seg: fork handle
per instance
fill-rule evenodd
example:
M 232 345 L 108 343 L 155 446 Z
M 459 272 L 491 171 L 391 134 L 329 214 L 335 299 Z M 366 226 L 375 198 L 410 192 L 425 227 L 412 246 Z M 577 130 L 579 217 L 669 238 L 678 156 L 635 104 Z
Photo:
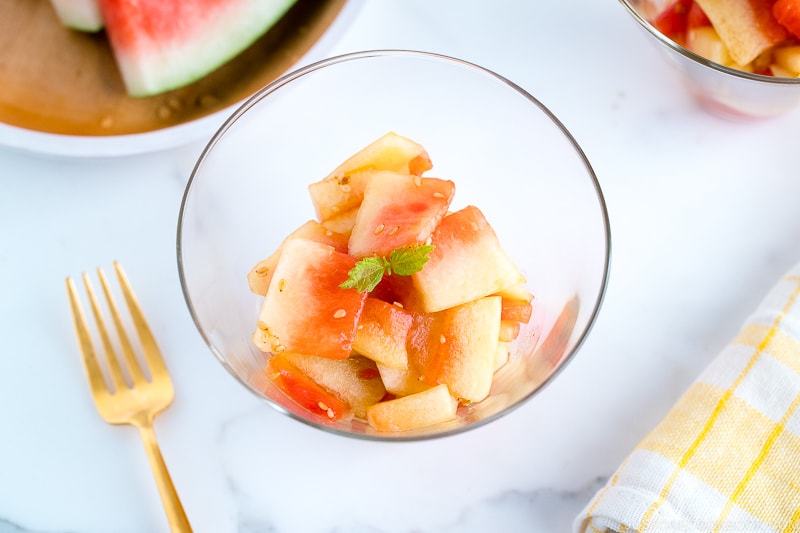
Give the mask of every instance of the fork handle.
M 189 523 L 161 453 L 151 423 L 135 424 L 139 430 L 151 466 L 172 533 L 191 533 L 192 529 Z

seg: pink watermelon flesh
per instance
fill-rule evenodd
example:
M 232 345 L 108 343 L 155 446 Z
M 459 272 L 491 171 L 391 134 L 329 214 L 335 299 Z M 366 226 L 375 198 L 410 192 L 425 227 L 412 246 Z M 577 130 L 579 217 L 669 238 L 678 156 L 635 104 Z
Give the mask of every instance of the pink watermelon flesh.
M 156 94 L 187 85 L 206 75 L 231 59 L 250 45 L 278 21 L 296 0 L 98 0 L 110 43 L 127 91 L 131 96 L 140 97 Z
M 98 4 L 98 0 L 51 0 L 51 4 L 55 11 L 61 24 L 69 28 L 81 31 L 90 32 L 97 32 L 103 28 L 103 21 Z
M 274 353 L 289 352 L 335 359 L 344 359 L 350 356 L 353 342 L 367 293 L 359 293 L 354 289 L 343 289 L 339 287 L 355 264 L 356 259 L 324 244 L 301 238 L 292 238 L 285 242 L 259 315 L 259 331 L 263 333 L 264 348 Z
M 349 254 L 359 258 L 373 255 L 388 256 L 395 248 L 406 245 L 420 244 L 426 241 L 447 211 L 455 191 L 454 182 L 435 178 L 425 178 L 386 171 L 374 172 L 364 191 L 364 198 L 359 209 L 349 242 Z

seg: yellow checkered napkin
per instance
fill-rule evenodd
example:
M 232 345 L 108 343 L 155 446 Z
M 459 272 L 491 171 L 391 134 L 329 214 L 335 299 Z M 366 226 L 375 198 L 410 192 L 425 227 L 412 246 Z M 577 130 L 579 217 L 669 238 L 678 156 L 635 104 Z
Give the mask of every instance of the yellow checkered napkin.
M 746 321 L 737 337 L 719 354 L 661 422 L 632 452 L 609 481 L 575 520 L 574 532 L 640 532 L 800 533 L 800 264 L 778 282 L 758 308 Z

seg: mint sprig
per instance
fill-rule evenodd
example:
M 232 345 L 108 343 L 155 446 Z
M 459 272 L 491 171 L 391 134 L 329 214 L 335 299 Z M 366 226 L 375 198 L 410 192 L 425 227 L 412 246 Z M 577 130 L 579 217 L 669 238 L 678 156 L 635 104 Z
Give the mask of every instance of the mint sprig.
M 395 274 L 404 276 L 408 276 L 420 271 L 430 258 L 429 254 L 434 249 L 434 245 L 406 245 L 394 249 L 388 257 L 373 256 L 364 258 L 358 261 L 348 273 L 348 279 L 338 286 L 342 289 L 355 288 L 359 293 L 373 290 L 385 275 Z

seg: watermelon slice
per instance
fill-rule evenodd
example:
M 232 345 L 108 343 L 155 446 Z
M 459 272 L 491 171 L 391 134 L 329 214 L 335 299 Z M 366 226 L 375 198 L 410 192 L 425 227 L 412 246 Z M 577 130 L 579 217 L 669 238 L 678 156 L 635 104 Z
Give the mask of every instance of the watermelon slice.
M 211 72 L 244 50 L 278 21 L 296 0 L 98 0 L 110 43 L 127 91 L 133 97 L 150 96 L 189 84 Z

